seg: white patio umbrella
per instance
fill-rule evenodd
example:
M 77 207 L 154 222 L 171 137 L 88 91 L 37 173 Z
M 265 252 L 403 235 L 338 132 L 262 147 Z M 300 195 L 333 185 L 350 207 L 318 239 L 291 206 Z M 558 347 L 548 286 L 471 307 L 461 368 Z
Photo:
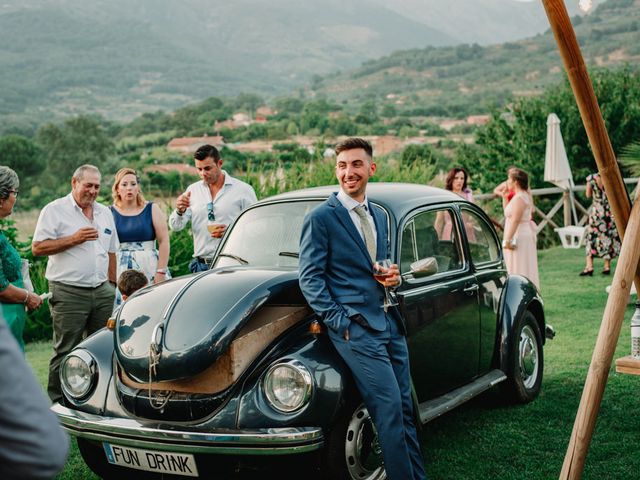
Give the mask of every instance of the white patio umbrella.
M 545 160 L 544 180 L 553 184 L 569 192 L 572 211 L 575 225 L 579 224 L 575 208 L 573 191 L 574 183 L 563 141 L 560 129 L 560 120 L 555 113 L 550 113 L 547 119 L 547 132 Z

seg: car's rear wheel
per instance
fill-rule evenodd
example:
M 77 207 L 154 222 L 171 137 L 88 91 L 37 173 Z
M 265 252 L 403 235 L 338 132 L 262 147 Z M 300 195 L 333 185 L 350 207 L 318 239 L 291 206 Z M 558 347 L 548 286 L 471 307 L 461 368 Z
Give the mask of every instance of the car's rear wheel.
M 508 391 L 513 400 L 519 403 L 526 403 L 536 398 L 541 390 L 544 363 L 543 358 L 543 349 L 541 333 L 536 319 L 531 312 L 527 311 L 516 322 L 513 333 L 509 357 L 509 368 L 507 385 Z
M 365 406 L 361 403 L 347 408 L 347 413 L 336 423 L 329 435 L 329 440 L 325 448 L 325 456 L 322 467 L 323 477 L 327 479 L 346 480 L 383 480 L 387 478 L 383 463 L 381 450 L 376 430 L 372 420 Z

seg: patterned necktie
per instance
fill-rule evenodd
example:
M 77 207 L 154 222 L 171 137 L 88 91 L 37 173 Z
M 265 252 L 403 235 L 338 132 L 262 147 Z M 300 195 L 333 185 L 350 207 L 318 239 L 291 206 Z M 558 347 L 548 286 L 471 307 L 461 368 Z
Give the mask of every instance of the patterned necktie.
M 364 241 L 372 261 L 373 263 L 376 259 L 376 245 L 374 235 L 372 230 L 371 225 L 367 216 L 365 207 L 362 204 L 354 208 L 355 213 L 360 217 L 360 221 L 362 230 L 364 237 Z

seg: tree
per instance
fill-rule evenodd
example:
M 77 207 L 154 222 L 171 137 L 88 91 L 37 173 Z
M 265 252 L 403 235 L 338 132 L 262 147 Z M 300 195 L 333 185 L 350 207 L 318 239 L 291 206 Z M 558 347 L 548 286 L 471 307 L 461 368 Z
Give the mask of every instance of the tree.
M 4 165 L 14 169 L 22 181 L 27 177 L 33 176 L 41 173 L 46 164 L 41 151 L 35 143 L 29 138 L 18 135 L 8 135 L 0 138 L 0 165 Z
M 111 156 L 115 151 L 115 146 L 96 117 L 86 116 L 80 116 L 65 121 L 62 125 L 48 124 L 40 128 L 37 135 L 37 141 L 44 154 L 47 164 L 44 181 L 45 185 L 54 189 L 60 186 L 60 179 L 69 179 L 77 167 L 83 164 L 93 164 L 102 170 L 110 167 L 108 162 Z
M 556 113 L 561 121 L 562 135 L 574 178 L 578 184 L 590 173 L 596 170 L 596 165 L 572 90 L 567 79 L 563 83 L 549 89 L 540 97 L 519 99 L 510 110 L 502 113 L 495 112 L 488 124 L 478 129 L 476 135 L 477 148 L 460 147 L 458 151 L 458 161 L 466 167 L 474 180 L 474 186 L 482 191 L 491 191 L 494 186 L 505 178 L 507 166 L 515 165 L 527 171 L 533 187 L 550 186 L 543 180 L 546 142 L 546 120 L 549 113 Z M 640 137 L 640 76 L 627 67 L 616 70 L 599 69 L 591 72 L 594 89 L 611 142 L 614 152 L 619 153 L 627 145 Z

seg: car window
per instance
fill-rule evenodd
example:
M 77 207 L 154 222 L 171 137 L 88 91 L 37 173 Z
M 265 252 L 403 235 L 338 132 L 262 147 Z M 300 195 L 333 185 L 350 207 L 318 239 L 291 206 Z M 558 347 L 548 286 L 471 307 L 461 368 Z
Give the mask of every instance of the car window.
M 251 209 L 243 213 L 237 220 L 230 231 L 221 250 L 218 255 L 215 266 L 237 265 L 245 262 L 252 266 L 274 266 L 278 267 L 287 266 L 296 267 L 298 263 L 299 243 L 303 220 L 306 214 L 322 202 L 318 200 L 281 203 L 264 205 Z
M 400 253 L 400 264 L 401 272 L 406 272 L 410 270 L 410 265 L 417 260 L 432 257 L 436 259 L 438 264 L 438 273 L 461 269 L 462 265 L 460 253 L 459 236 L 453 211 L 449 209 L 442 209 L 418 213 L 404 225 L 402 233 Z
M 472 262 L 477 265 L 486 262 L 496 262 L 499 258 L 499 248 L 496 237 L 493 233 L 493 227 L 475 212 L 469 209 L 461 208 L 461 214 L 467 235 L 470 253 Z

